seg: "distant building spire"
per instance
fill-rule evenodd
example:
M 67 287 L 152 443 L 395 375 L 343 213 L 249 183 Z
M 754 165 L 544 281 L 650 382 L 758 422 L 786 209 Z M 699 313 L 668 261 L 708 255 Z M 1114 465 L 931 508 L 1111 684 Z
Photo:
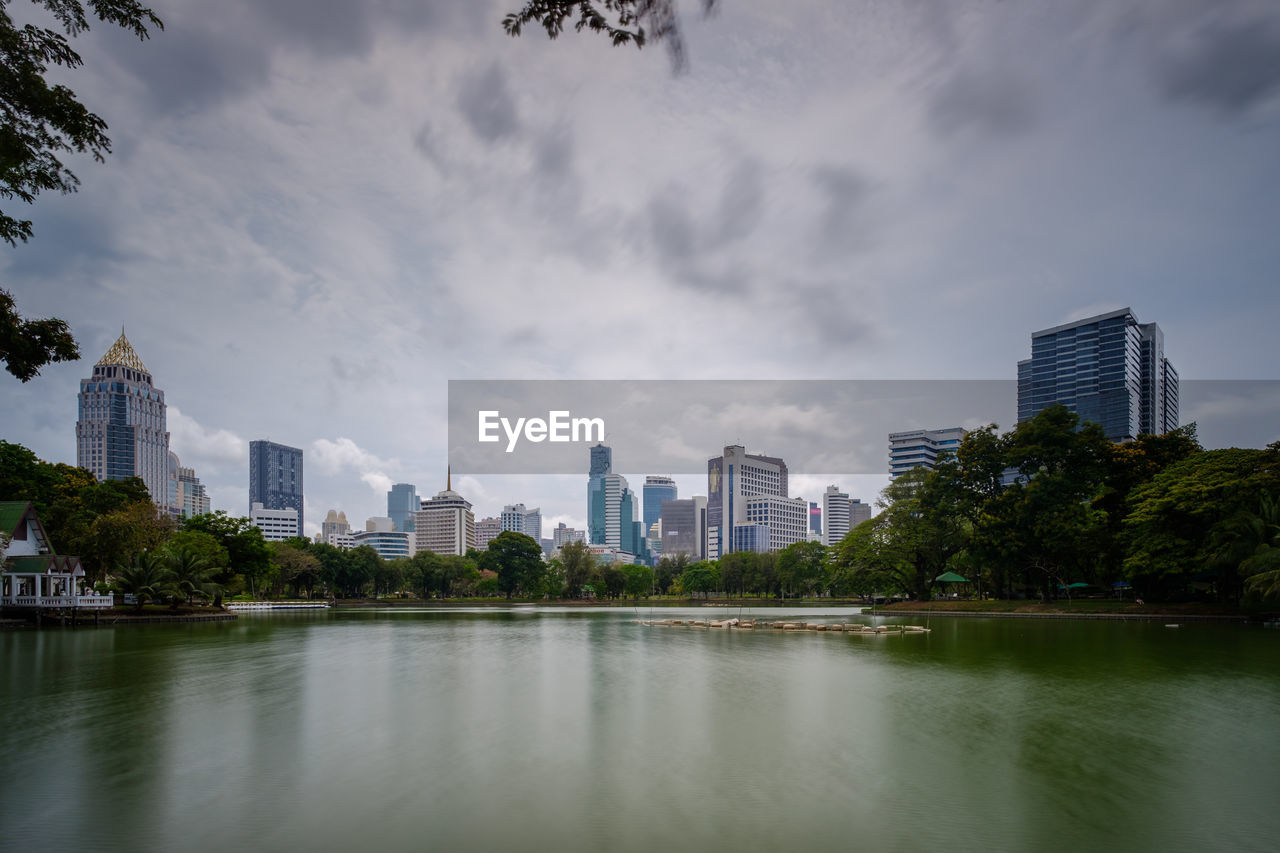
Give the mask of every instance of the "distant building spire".
M 447 474 L 446 491 L 451 491 L 451 464 L 447 468 Z

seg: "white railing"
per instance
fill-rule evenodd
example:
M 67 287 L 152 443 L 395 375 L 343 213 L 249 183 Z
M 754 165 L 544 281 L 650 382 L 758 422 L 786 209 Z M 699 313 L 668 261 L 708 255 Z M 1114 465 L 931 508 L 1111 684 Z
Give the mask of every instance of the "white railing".
M 4 602 L 5 606 L 60 608 L 88 608 L 92 609 L 111 608 L 114 604 L 114 598 L 112 594 L 101 595 L 96 593 L 81 595 L 47 595 L 43 596 L 27 595 L 20 595 L 5 597 Z
M 231 601 L 225 603 L 226 610 L 236 611 L 247 611 L 281 609 L 322 609 L 330 606 L 327 602 L 310 600 L 288 600 L 286 601 Z

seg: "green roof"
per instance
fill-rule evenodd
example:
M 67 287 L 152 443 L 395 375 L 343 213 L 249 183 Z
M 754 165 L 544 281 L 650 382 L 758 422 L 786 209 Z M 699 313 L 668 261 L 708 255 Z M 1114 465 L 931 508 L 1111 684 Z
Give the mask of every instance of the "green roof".
M 956 573 L 948 571 L 936 577 L 934 582 L 951 583 L 968 583 L 967 579 Z
M 10 535 L 16 530 L 18 525 L 26 513 L 27 508 L 31 505 L 29 501 L 0 501 L 0 532 Z

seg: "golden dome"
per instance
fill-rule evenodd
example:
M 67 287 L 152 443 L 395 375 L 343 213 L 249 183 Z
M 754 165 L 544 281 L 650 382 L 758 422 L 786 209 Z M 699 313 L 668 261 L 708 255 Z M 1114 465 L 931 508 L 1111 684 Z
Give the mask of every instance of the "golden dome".
M 120 365 L 150 374 L 148 370 L 135 351 L 122 330 L 121 335 L 105 354 L 98 360 L 97 365 Z

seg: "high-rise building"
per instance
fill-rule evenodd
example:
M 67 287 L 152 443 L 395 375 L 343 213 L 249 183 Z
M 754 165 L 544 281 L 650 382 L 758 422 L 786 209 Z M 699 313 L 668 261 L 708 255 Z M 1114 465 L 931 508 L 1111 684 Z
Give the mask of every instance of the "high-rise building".
M 251 503 L 260 503 L 264 509 L 273 510 L 295 509 L 297 526 L 295 536 L 303 536 L 304 509 L 303 498 L 303 450 L 264 440 L 250 441 L 249 454 L 249 498 Z
M 1061 404 L 1077 414 L 1082 422 L 1097 422 L 1111 441 L 1129 441 L 1141 434 L 1162 434 L 1178 427 L 1179 376 L 1163 352 L 1163 333 L 1156 323 L 1140 324 L 1129 307 L 1033 332 L 1031 358 L 1018 362 L 1018 421 L 1026 421 L 1053 404 Z
M 849 515 L 849 525 L 851 530 L 865 521 L 869 520 L 873 515 L 873 510 L 871 505 L 863 503 L 859 498 L 853 498 L 850 500 Z
M 585 531 L 566 526 L 562 521 L 552 531 L 553 534 L 552 541 L 554 549 L 558 549 L 564 545 L 573 542 L 578 542 L 585 543 L 586 539 Z
M 321 542 L 337 543 L 330 541 L 332 536 L 351 535 L 351 527 L 344 512 L 330 509 L 327 514 L 321 526 Z
M 464 556 L 469 548 L 476 548 L 476 526 L 471 503 L 458 493 L 451 489 L 451 478 L 448 478 L 445 490 L 422 502 L 422 507 L 415 515 L 415 553 L 428 550 L 438 554 L 452 554 Z
M 527 509 L 523 503 L 504 506 L 500 516 L 501 530 L 522 533 L 540 542 L 542 522 L 540 508 Z
M 600 443 L 590 448 L 590 459 L 587 504 L 588 525 L 587 530 L 588 542 L 592 544 L 605 544 L 606 531 L 604 488 L 603 481 L 604 476 L 612 473 L 612 449 Z
M 955 427 L 933 430 L 913 430 L 889 434 L 889 473 L 894 478 L 909 470 L 920 467 L 932 470 L 940 460 L 955 454 L 966 432 L 963 428 Z
M 670 476 L 650 476 L 646 477 L 642 493 L 643 500 L 642 515 L 645 530 L 649 531 L 654 523 L 658 522 L 661 517 L 663 501 L 674 500 L 679 496 L 675 481 Z
M 722 456 L 708 459 L 708 558 L 715 559 L 734 550 L 733 525 L 748 523 L 746 498 L 762 495 L 788 498 L 788 468 L 781 458 L 748 454 L 742 445 L 725 446 Z M 807 504 L 804 523 L 807 527 Z
M 476 522 L 475 526 L 476 534 L 476 542 L 475 547 L 479 550 L 487 550 L 489 543 L 503 532 L 502 519 L 495 517 L 488 517 Z
M 829 547 L 841 541 L 846 536 L 850 529 L 850 500 L 848 495 L 840 490 L 836 485 L 828 485 L 823 497 L 823 512 L 824 526 L 822 544 Z
M 663 501 L 661 528 L 662 536 L 662 554 L 667 557 L 685 553 L 692 561 L 707 559 L 707 497 L 695 496 L 691 498 Z
M 812 534 L 816 534 L 820 540 L 822 531 L 822 510 L 818 503 L 814 502 L 810 502 L 809 507 L 809 529 Z
M 412 532 L 414 528 L 414 515 L 420 508 L 420 501 L 416 493 L 416 486 L 405 483 L 399 483 L 393 485 L 387 494 L 387 513 L 398 531 Z
M 413 556 L 412 544 L 413 534 L 405 531 L 377 530 L 367 530 L 357 532 L 351 535 L 352 547 L 369 546 L 381 557 L 388 560 Z
M 777 551 L 808 538 L 808 502 L 801 498 L 791 498 L 775 495 L 756 495 L 745 498 L 747 526 L 763 527 L 765 531 L 765 551 Z M 743 525 L 734 525 L 735 544 L 739 528 Z M 761 550 L 758 546 L 745 550 Z
M 211 511 L 211 503 L 204 486 L 196 476 L 193 469 L 179 466 L 178 471 L 178 484 L 177 495 L 179 514 L 184 518 L 200 515 L 207 514 Z
M 152 500 L 162 512 L 168 512 L 176 497 L 171 492 L 169 447 L 164 392 L 154 386 L 152 376 L 122 331 L 121 335 L 94 366 L 91 377 L 81 380 L 78 396 L 78 418 L 76 426 L 77 466 L 91 471 L 99 481 L 138 477 L 143 481 Z

